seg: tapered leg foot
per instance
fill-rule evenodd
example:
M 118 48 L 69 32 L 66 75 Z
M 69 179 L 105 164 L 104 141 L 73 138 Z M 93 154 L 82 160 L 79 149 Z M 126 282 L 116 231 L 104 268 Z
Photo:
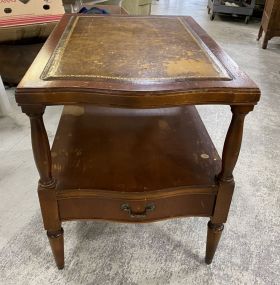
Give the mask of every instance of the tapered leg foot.
M 263 41 L 262 46 L 263 49 L 266 49 L 268 45 L 268 39 L 265 38 Z
M 55 259 L 56 264 L 59 270 L 64 268 L 64 245 L 63 228 L 59 229 L 61 230 L 55 231 L 47 231 L 47 235 L 50 243 L 53 255 Z
M 264 49 L 266 49 L 268 45 L 268 41 L 272 38 L 271 37 L 270 38 L 268 34 L 265 34 L 262 45 L 263 50 Z
M 208 225 L 207 241 L 206 250 L 206 255 L 205 260 L 206 264 L 211 264 L 212 261 L 217 247 L 223 230 L 224 229 L 224 225 L 222 224 L 214 224 L 210 221 L 209 220 Z

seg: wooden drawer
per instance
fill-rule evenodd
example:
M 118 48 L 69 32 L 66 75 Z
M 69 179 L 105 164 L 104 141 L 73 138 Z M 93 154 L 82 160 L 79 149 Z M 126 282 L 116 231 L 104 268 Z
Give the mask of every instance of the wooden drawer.
M 68 198 L 58 200 L 60 216 L 61 220 L 94 219 L 109 220 L 127 222 L 144 222 L 153 221 L 175 217 L 186 216 L 211 216 L 214 206 L 216 194 L 211 193 L 207 194 L 186 194 L 174 196 L 169 196 L 160 198 L 142 199 L 125 199 L 97 197 L 89 198 L 90 197 Z

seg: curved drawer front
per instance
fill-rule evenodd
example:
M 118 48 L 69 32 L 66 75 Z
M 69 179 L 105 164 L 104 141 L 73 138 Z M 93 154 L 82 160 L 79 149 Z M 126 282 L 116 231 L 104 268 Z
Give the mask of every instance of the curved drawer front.
M 204 194 L 189 194 L 167 197 L 146 199 L 146 198 L 139 199 L 135 198 L 131 199 L 127 198 L 126 199 L 97 197 L 75 197 L 63 198 L 58 201 L 62 221 L 63 220 L 90 219 L 96 219 L 129 222 L 144 222 L 153 221 L 175 217 L 186 216 L 211 216 L 213 211 L 216 195 L 212 193 Z

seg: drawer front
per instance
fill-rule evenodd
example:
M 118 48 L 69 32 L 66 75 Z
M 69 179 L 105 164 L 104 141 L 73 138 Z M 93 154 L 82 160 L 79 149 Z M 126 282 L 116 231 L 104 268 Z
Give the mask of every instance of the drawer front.
M 126 199 L 117 199 L 101 198 L 97 197 L 93 198 L 70 198 L 59 200 L 58 202 L 61 220 L 94 219 L 128 222 L 146 222 L 183 216 L 211 216 L 213 211 L 216 196 L 213 194 L 190 194 L 181 196 L 156 199 L 144 199 L 140 200 Z

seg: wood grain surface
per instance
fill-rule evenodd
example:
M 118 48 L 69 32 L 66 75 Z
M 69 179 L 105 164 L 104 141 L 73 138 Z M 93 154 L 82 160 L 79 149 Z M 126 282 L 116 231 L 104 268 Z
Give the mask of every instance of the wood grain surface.
M 66 106 L 64 110 L 52 148 L 52 172 L 57 181 L 57 189 L 87 189 L 106 190 L 122 192 L 138 192 L 189 187 L 212 187 L 216 185 L 214 176 L 219 173 L 221 166 L 221 161 L 209 136 L 195 108 L 191 106 L 163 109 L 140 110 L 105 108 L 79 105 L 81 106 Z
M 16 98 L 19 105 L 40 104 L 46 105 L 86 103 L 104 106 L 109 106 L 135 108 L 152 108 L 184 105 L 185 104 L 256 104 L 260 96 L 260 92 L 256 85 L 252 82 L 191 17 L 161 16 L 141 17 L 115 15 L 109 16 L 79 16 L 70 14 L 64 16 L 46 43 L 17 89 Z
M 65 15 L 46 43 L 17 89 L 16 99 L 23 111 L 30 117 L 33 151 L 40 178 L 38 191 L 44 223 L 58 268 L 64 268 L 64 251 L 62 221 L 81 219 L 101 219 L 128 222 L 147 222 L 180 216 L 209 216 L 206 263 L 211 263 L 227 218 L 234 189 L 233 171 L 240 151 L 245 117 L 253 109 L 260 97 L 260 90 L 198 25 L 191 17 L 72 16 Z M 195 104 L 231 104 L 232 118 L 226 137 L 221 160 L 195 108 Z M 51 150 L 42 118 L 46 105 L 66 105 Z

